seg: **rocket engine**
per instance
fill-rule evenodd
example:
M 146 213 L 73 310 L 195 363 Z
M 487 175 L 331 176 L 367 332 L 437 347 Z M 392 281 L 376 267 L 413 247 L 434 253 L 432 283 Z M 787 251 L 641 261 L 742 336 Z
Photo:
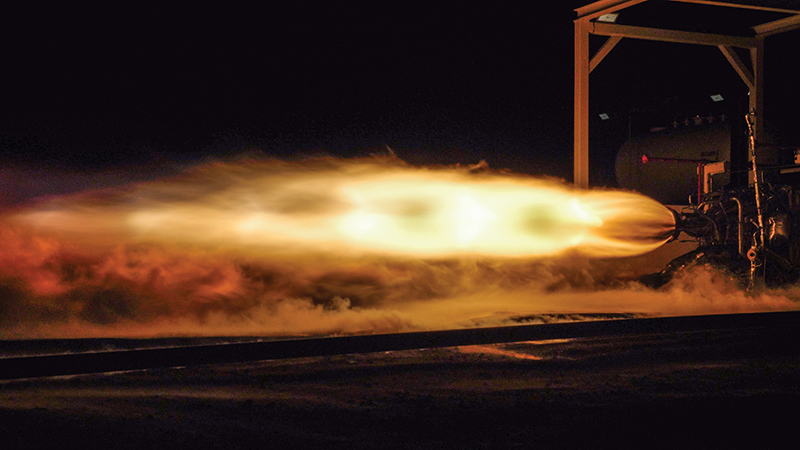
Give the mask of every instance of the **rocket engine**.
M 726 269 L 732 276 L 745 280 L 751 287 L 760 284 L 773 286 L 793 282 L 800 278 L 800 246 L 796 240 L 800 235 L 800 191 L 788 185 L 774 186 L 768 185 L 761 193 L 761 212 L 757 206 L 755 190 L 751 188 L 741 188 L 706 194 L 700 205 L 680 213 L 673 210 L 676 218 L 676 227 L 672 239 L 678 239 L 682 232 L 698 241 L 698 248 L 671 261 L 661 272 L 644 277 L 642 281 L 649 286 L 658 287 L 668 282 L 677 271 L 693 264 L 709 264 Z
M 800 183 L 782 174 L 795 172 L 772 167 L 762 171 L 755 163 L 755 145 L 751 128 L 749 148 L 751 156 L 750 161 L 751 185 L 724 189 L 700 195 L 697 204 L 681 212 L 674 211 L 676 228 L 671 239 L 676 240 L 682 233 L 696 239 L 698 248 L 671 261 L 661 272 L 645 276 L 640 280 L 645 284 L 657 288 L 667 283 L 679 270 L 695 264 L 708 264 L 725 270 L 732 276 L 743 281 L 750 288 L 757 286 L 775 286 L 797 281 L 800 277 Z

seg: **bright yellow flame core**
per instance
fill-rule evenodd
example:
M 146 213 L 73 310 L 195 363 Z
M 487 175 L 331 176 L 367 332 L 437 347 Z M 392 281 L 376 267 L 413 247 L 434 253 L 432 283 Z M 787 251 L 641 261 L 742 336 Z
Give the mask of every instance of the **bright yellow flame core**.
M 580 243 L 592 229 L 602 225 L 603 219 L 590 212 L 572 193 L 550 187 L 534 187 L 511 180 L 437 180 L 402 174 L 357 182 L 349 185 L 342 191 L 353 207 L 339 217 L 337 229 L 344 240 L 352 244 L 385 251 L 429 255 L 448 254 L 465 252 L 498 255 L 538 255 L 551 254 Z
M 635 193 L 616 191 L 580 191 L 556 182 L 499 173 L 474 174 L 463 168 L 424 169 L 380 159 L 340 160 L 325 158 L 303 162 L 249 161 L 232 164 L 218 163 L 196 168 L 181 178 L 142 184 L 123 190 L 60 199 L 17 216 L 36 227 L 85 235 L 91 242 L 140 241 L 203 245 L 247 253 L 309 251 L 388 254 L 417 257 L 439 257 L 468 254 L 498 256 L 546 256 L 572 249 L 594 256 L 626 256 L 644 253 L 659 246 L 674 225 L 672 214 L 658 202 Z

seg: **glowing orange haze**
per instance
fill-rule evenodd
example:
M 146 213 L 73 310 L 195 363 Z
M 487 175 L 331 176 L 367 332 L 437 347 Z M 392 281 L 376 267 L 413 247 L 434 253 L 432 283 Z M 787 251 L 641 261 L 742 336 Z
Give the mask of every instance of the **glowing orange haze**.
M 179 244 L 225 249 L 238 254 L 329 252 L 355 254 L 365 253 L 428 258 L 470 254 L 475 255 L 535 257 L 553 255 L 572 248 L 592 256 L 626 256 L 644 253 L 661 245 L 674 225 L 672 214 L 662 205 L 637 193 L 614 191 L 579 191 L 558 182 L 488 172 L 472 173 L 464 168 L 419 168 L 404 165 L 395 160 L 368 159 L 362 160 L 319 159 L 296 163 L 273 161 L 249 161 L 237 164 L 214 164 L 194 169 L 181 178 L 141 184 L 123 190 L 102 192 L 52 200 L 34 209 L 18 213 L 14 219 L 42 231 L 51 231 L 88 244 L 131 242 Z
M 796 308 L 798 295 L 790 290 L 751 296 L 712 271 L 692 271 L 656 293 L 630 280 L 650 270 L 635 256 L 659 246 L 674 227 L 672 214 L 658 202 L 634 193 L 615 191 L 577 191 L 562 183 L 479 168 L 414 168 L 389 157 L 348 160 L 322 158 L 296 162 L 252 160 L 198 166 L 175 178 L 49 199 L 6 215 L 0 226 L 0 337 L 63 337 L 185 335 L 273 335 L 384 332 L 502 324 L 541 320 L 551 313 L 690 314 Z

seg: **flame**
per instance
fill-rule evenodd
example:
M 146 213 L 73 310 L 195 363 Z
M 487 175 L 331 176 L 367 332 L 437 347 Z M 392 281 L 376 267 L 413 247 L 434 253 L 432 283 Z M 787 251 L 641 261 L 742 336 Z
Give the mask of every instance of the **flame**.
M 696 268 L 679 275 L 663 289 L 654 292 L 631 280 L 661 268 L 639 254 L 659 245 L 674 226 L 672 213 L 657 202 L 632 192 L 576 190 L 560 182 L 505 172 L 456 167 L 411 167 L 394 159 L 376 158 L 348 160 L 324 158 L 293 162 L 267 160 L 212 163 L 190 169 L 181 176 L 74 195 L 48 198 L 0 217 L 0 338 L 197 335 L 292 335 L 389 332 L 500 325 L 545 320 L 555 314 L 590 318 L 605 314 L 670 315 L 798 309 L 800 292 L 796 287 L 760 293 L 744 292 L 734 281 L 708 268 Z
M 247 255 L 305 252 L 328 252 L 352 254 L 378 254 L 420 258 L 482 255 L 505 257 L 536 257 L 554 255 L 572 249 L 594 256 L 625 256 L 641 254 L 658 247 L 674 226 L 672 214 L 658 202 L 638 194 L 618 191 L 579 191 L 554 181 L 497 173 L 472 173 L 464 168 L 414 168 L 393 160 L 373 158 L 347 161 L 324 158 L 302 162 L 256 161 L 217 163 L 196 168 L 179 178 L 135 185 L 127 188 L 55 199 L 15 215 L 14 220 L 42 230 L 65 234 L 88 245 L 123 242 L 178 243 L 226 250 Z

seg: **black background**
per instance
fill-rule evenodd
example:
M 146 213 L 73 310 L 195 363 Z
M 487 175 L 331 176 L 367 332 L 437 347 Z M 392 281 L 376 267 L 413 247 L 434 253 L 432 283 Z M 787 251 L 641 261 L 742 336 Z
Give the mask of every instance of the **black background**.
M 415 164 L 472 164 L 485 159 L 492 167 L 572 179 L 573 10 L 588 1 L 548 2 L 547 6 L 475 4 L 377 2 L 357 5 L 274 2 L 245 7 L 192 5 L 186 8 L 102 5 L 92 7 L 16 5 L 6 8 L 2 21 L 3 72 L 2 77 L 3 118 L 0 122 L 0 162 L 4 167 L 31 166 L 69 170 L 92 170 L 152 163 L 165 165 L 252 152 L 285 158 L 322 155 L 363 156 L 390 148 L 402 159 Z M 614 186 L 613 158 L 630 132 L 661 124 L 650 111 L 672 105 L 670 112 L 711 114 L 709 95 L 723 92 L 727 99 L 747 94 L 744 86 L 717 48 L 623 40 L 591 75 L 592 141 L 592 183 Z M 794 107 L 798 102 L 796 52 L 800 31 L 767 38 L 766 105 L 774 137 L 785 144 L 799 142 Z M 609 122 L 597 119 L 599 111 L 611 115 Z M 592 38 L 593 51 L 604 39 Z

